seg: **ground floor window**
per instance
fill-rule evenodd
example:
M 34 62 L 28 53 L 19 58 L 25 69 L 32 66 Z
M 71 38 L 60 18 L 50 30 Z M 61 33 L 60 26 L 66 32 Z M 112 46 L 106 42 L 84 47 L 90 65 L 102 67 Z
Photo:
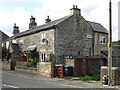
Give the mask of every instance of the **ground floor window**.
M 45 60 L 45 53 L 41 53 L 41 61 L 44 62 Z

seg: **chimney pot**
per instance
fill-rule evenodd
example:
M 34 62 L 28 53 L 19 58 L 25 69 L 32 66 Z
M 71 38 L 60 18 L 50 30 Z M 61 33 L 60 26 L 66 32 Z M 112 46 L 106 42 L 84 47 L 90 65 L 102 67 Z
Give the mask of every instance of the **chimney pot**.
M 51 18 L 50 20 L 48 15 L 46 20 L 45 18 L 45 23 L 51 22 Z
M 76 4 L 76 9 L 78 7 Z
M 33 28 L 37 26 L 37 23 L 35 21 L 35 17 L 34 19 L 33 15 L 31 15 L 29 26 L 29 29 Z
M 73 7 L 74 8 L 70 9 L 70 14 L 72 15 L 76 15 L 80 16 L 81 15 L 81 11 L 78 7 L 77 5 L 73 5 Z
M 18 33 L 19 33 L 19 27 L 15 25 L 17 24 L 15 22 L 14 24 L 13 31 L 13 35 L 14 35 Z
M 75 8 L 75 5 L 73 5 L 73 8 Z

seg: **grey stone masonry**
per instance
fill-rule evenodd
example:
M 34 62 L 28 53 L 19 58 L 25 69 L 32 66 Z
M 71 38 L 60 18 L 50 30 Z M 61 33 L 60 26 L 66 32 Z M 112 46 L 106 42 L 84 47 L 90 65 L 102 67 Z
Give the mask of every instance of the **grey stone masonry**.
M 50 29 L 52 30 L 42 31 L 38 33 L 26 36 L 18 38 L 17 37 L 17 42 L 20 43 L 20 40 L 23 40 L 23 44 L 19 46 L 22 48 L 23 52 L 24 51 L 30 46 L 36 45 L 37 49 L 38 53 L 39 51 L 40 57 L 40 61 L 41 59 L 41 53 L 45 53 L 47 55 L 45 56 L 47 61 L 48 61 L 49 57 L 50 54 L 54 54 L 54 29 Z M 41 34 L 44 33 L 45 33 L 45 39 L 49 42 L 41 44 Z
M 66 55 L 79 56 L 90 56 L 92 53 L 92 38 L 87 38 L 87 35 L 91 35 L 92 37 L 92 29 L 91 27 L 82 16 L 78 15 L 71 15 L 73 16 L 68 16 L 68 18 L 61 23 L 58 24 L 55 31 L 55 51 L 57 63 L 62 63 L 63 61 L 62 62 L 63 58 L 63 54 L 64 55 L 68 54 Z
M 112 67 L 112 85 L 120 85 L 120 68 L 118 67 Z M 102 66 L 101 69 L 101 73 L 100 78 L 102 83 L 102 78 L 104 75 L 108 75 L 108 68 L 106 66 Z

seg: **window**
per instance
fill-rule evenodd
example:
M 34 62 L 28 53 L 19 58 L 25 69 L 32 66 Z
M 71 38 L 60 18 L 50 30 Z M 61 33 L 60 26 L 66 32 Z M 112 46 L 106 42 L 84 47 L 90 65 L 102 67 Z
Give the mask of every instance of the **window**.
M 20 39 L 19 42 L 20 47 L 22 47 L 24 42 L 24 40 L 22 39 Z
M 46 43 L 42 40 L 45 39 L 46 35 L 45 33 L 41 33 L 41 44 L 42 44 Z
M 41 61 L 44 62 L 45 60 L 45 53 L 42 53 L 41 56 Z
M 100 36 L 100 44 L 106 44 L 106 40 L 104 36 Z

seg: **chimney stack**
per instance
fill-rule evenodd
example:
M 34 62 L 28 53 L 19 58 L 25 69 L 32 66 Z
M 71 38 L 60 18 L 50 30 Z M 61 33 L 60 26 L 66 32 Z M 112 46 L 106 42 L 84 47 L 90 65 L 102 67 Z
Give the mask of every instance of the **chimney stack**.
M 80 16 L 81 15 L 81 11 L 78 7 L 77 5 L 73 5 L 73 8 L 70 9 L 70 15 L 76 15 Z
M 50 20 L 48 15 L 47 18 L 45 21 L 45 23 L 47 23 L 51 22 L 51 18 Z
M 36 24 L 35 19 L 33 16 L 31 16 L 29 25 L 29 29 L 31 29 L 37 26 L 37 22 Z
M 15 22 L 13 29 L 13 35 L 17 34 L 18 32 L 19 34 L 19 27 L 15 25 L 17 24 Z

